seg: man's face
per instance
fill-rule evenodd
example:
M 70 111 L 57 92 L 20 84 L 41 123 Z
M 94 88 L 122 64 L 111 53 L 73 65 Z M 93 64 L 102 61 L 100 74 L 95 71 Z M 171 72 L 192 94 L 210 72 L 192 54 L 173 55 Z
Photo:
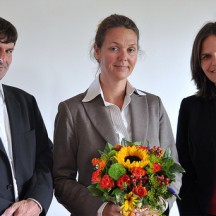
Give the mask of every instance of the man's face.
M 3 43 L 1 40 L 0 43 L 0 80 L 4 77 L 12 61 L 12 53 L 14 49 L 14 44 L 13 42 L 7 43 Z

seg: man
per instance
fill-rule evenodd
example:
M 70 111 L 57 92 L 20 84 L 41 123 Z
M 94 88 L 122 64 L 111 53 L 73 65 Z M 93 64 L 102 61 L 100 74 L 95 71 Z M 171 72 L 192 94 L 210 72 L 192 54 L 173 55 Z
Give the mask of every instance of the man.
M 52 171 L 52 144 L 49 140 L 45 126 L 36 101 L 34 97 L 20 89 L 2 84 L 2 79 L 5 75 L 12 61 L 12 55 L 17 38 L 17 33 L 16 29 L 11 23 L 0 17 L 0 215 L 5 216 L 9 216 L 13 215 L 20 216 L 31 216 L 46 215 L 47 212 L 52 199 L 53 192 Z

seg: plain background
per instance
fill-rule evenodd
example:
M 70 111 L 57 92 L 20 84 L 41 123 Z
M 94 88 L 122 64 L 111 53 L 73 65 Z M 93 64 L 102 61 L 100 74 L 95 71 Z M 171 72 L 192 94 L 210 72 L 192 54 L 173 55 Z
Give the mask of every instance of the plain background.
M 54 121 L 59 102 L 86 90 L 94 78 L 97 70 L 96 62 L 92 61 L 89 54 L 98 24 L 104 18 L 114 13 L 126 15 L 135 21 L 140 31 L 140 45 L 142 52 L 135 69 L 129 80 L 136 87 L 160 96 L 169 115 L 175 137 L 179 107 L 182 99 L 196 92 L 196 88 L 191 80 L 190 67 L 190 61 L 191 49 L 194 38 L 200 28 L 207 22 L 216 20 L 216 0 L 210 0 L 134 0 L 36 0 L 0 0 L 0 16 L 12 22 L 17 28 L 19 36 L 13 56 L 13 62 L 8 73 L 4 79 L 3 83 L 21 88 L 34 95 L 36 98 L 45 122 L 50 138 L 53 138 Z M 47 216 L 66 216 L 70 214 L 54 198 Z M 171 212 L 170 216 L 178 216 L 176 204 Z

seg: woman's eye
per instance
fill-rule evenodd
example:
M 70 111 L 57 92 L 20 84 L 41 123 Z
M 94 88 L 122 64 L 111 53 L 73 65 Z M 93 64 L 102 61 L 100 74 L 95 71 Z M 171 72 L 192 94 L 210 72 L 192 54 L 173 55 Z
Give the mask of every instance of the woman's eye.
M 130 48 L 129 47 L 128 52 L 132 54 L 136 52 L 136 49 L 134 48 Z
M 201 60 L 207 60 L 211 58 L 211 56 L 207 54 L 206 55 L 202 55 L 201 58 Z
M 114 52 L 118 50 L 118 48 L 116 47 L 111 47 L 110 50 Z

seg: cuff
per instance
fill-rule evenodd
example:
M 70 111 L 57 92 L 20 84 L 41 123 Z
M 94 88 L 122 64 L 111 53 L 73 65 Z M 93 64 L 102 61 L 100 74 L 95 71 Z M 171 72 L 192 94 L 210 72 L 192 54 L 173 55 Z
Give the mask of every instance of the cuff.
M 32 198 L 28 198 L 28 200 L 32 200 L 33 201 L 38 205 L 40 209 L 40 214 L 43 210 L 43 209 L 40 203 L 36 200 Z
M 97 215 L 98 216 L 102 216 L 103 211 L 108 202 L 104 202 L 100 207 L 98 210 Z

